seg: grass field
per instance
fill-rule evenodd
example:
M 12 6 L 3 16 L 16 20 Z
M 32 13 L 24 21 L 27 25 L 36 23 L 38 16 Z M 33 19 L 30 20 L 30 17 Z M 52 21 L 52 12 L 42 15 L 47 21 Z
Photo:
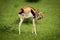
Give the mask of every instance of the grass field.
M 36 2 L 28 2 L 25 0 L 0 0 L 0 40 L 60 40 L 60 0 L 40 0 Z M 42 20 L 37 20 L 36 24 L 37 26 L 37 33 L 38 35 L 37 36 L 33 34 L 32 33 L 32 25 L 31 21 L 28 21 L 23 23 L 21 29 L 22 33 L 20 36 L 18 33 L 18 22 L 19 24 L 18 10 L 23 6 L 31 6 L 44 13 L 44 16 Z

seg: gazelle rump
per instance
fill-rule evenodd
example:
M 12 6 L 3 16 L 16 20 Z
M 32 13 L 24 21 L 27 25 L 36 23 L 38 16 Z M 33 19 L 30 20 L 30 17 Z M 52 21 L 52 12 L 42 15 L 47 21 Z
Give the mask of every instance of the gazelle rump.
M 42 19 L 43 17 L 43 16 L 42 12 L 39 12 L 34 8 L 30 6 L 23 6 L 19 11 L 18 15 L 20 19 L 19 26 L 19 35 L 21 32 L 20 28 L 22 24 L 22 21 L 23 23 L 24 19 L 31 18 L 32 20 L 33 25 L 32 29 L 32 33 L 35 33 L 37 36 L 36 30 L 36 26 L 35 21 L 39 19 Z

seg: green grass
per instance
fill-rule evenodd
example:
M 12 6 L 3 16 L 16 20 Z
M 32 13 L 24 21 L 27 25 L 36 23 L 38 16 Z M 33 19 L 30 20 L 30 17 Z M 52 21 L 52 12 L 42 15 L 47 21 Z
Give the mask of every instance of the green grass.
M 58 0 L 43 0 L 36 2 L 26 2 L 26 0 L 0 0 L 0 40 L 60 40 L 60 1 Z M 31 6 L 44 13 L 44 16 L 42 20 L 37 20 L 36 24 L 37 26 L 37 33 L 38 35 L 37 36 L 31 33 L 32 29 L 32 23 L 30 22 L 26 22 L 28 23 L 24 22 L 22 25 L 21 30 L 22 32 L 20 36 L 18 33 L 18 22 L 19 24 L 18 10 L 23 6 Z

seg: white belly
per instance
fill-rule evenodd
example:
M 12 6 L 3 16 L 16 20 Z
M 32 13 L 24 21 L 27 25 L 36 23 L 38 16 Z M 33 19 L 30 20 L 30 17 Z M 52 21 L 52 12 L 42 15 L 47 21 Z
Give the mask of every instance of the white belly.
M 30 18 L 34 17 L 31 12 L 27 13 L 22 13 L 24 19 L 25 18 Z

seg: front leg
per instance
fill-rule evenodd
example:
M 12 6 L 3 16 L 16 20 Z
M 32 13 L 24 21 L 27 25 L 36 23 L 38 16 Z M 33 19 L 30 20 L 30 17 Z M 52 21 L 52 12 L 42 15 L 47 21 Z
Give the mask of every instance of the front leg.
M 37 36 L 36 29 L 35 18 L 34 20 L 33 18 L 33 23 L 32 34 L 34 32 Z
M 21 32 L 20 28 L 24 19 L 23 20 L 22 15 L 19 15 L 20 19 L 19 26 L 19 35 Z
M 20 19 L 19 26 L 19 35 L 21 33 L 20 28 L 22 24 L 23 20 L 24 19 Z

